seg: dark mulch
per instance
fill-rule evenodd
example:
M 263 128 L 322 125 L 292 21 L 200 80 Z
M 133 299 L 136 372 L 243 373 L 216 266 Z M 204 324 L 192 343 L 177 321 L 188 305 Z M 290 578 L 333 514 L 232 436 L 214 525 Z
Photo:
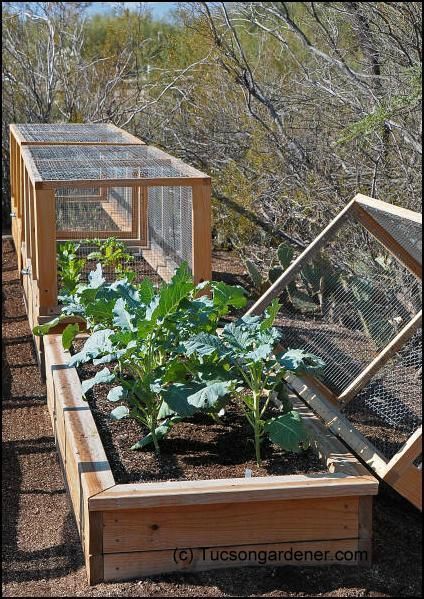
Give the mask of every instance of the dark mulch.
M 79 540 L 56 455 L 49 417 L 45 403 L 45 388 L 40 379 L 27 322 L 12 243 L 8 240 L 3 242 L 3 375 L 2 379 L 3 405 L 2 441 L 3 445 L 2 475 L 3 595 L 7 597 L 104 597 L 171 596 L 175 597 L 228 596 L 353 596 L 421 596 L 421 514 L 406 501 L 383 485 L 375 502 L 374 519 L 374 561 L 370 568 L 332 566 L 319 568 L 274 567 L 240 568 L 194 574 L 177 574 L 113 584 L 101 584 L 91 588 L 87 585 Z
M 117 422 L 110 419 L 110 411 L 119 404 L 111 404 L 106 397 L 111 385 L 96 385 L 88 395 L 88 400 L 116 481 L 122 483 L 167 480 L 188 480 L 244 477 L 246 469 L 250 469 L 253 476 L 259 476 L 321 472 L 325 471 L 318 457 L 310 449 L 300 454 L 286 453 L 276 446 L 265 442 L 262 449 L 262 465 L 258 467 L 254 458 L 254 447 L 252 441 L 252 432 L 238 405 L 233 403 L 228 406 L 220 424 L 213 421 L 210 417 L 197 415 L 189 420 L 176 424 L 165 439 L 160 442 L 160 457 L 156 456 L 152 448 L 134 451 L 129 448 L 148 432 L 134 420 L 124 419 Z M 103 367 L 86 364 L 78 368 L 81 380 L 93 377 Z M 83 344 L 80 339 L 76 343 L 77 352 Z

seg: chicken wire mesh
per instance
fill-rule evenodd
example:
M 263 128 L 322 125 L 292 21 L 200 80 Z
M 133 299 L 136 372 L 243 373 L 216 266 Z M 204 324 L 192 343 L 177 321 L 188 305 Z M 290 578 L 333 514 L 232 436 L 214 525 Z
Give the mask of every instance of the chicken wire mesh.
M 391 213 L 386 212 L 377 208 L 369 206 L 363 206 L 366 210 L 403 248 L 421 264 L 422 260 L 422 226 L 421 224 Z
M 116 179 L 165 178 L 182 178 L 203 176 L 202 173 L 160 150 L 151 146 L 141 145 L 123 146 L 105 145 L 101 146 L 91 145 L 57 145 L 53 146 L 32 146 L 24 149 L 27 167 L 31 170 L 33 175 L 44 181 L 74 181 Z
M 16 131 L 24 143 L 61 143 L 65 142 L 76 143 L 134 143 L 135 138 L 124 131 L 112 125 L 104 124 L 89 124 L 68 123 L 64 124 L 17 124 L 14 126 Z
M 191 269 L 193 264 L 192 253 L 192 191 L 190 187 L 156 187 L 148 189 L 148 226 L 150 245 L 152 249 L 165 255 L 170 263 L 170 269 L 186 261 Z
M 136 235 L 137 231 L 133 219 L 133 203 L 138 191 L 128 187 L 104 188 L 58 188 L 55 193 L 56 201 L 56 228 L 58 237 L 79 238 L 83 235 L 88 236 L 109 235 L 123 236 Z
M 157 283 L 162 279 L 169 280 L 179 265 L 185 260 L 191 271 L 193 266 L 192 245 L 192 191 L 190 187 L 162 187 L 147 188 L 146 194 L 137 188 L 61 188 L 56 191 L 56 214 L 57 238 L 62 241 L 69 240 L 78 243 L 78 257 L 86 259 L 81 281 L 86 280 L 89 272 L 96 265 L 91 256 L 99 252 L 99 247 L 105 249 L 113 240 L 128 239 L 128 245 L 138 243 L 139 247 L 130 249 L 131 256 L 110 265 L 99 258 L 102 264 L 106 280 L 111 281 L 126 271 L 135 272 L 135 283 L 147 276 Z M 137 238 L 137 242 L 131 242 L 131 238 Z M 87 238 L 94 238 L 91 244 Z M 147 206 L 143 200 L 144 196 L 147 200 Z M 115 255 L 110 248 L 111 257 Z M 137 198 L 137 205 L 133 206 Z
M 385 250 L 362 225 L 353 219 L 349 219 L 322 251 L 305 265 L 296 280 L 288 286 L 283 295 L 283 303 L 278 322 L 283 328 L 283 345 L 288 348 L 302 348 L 321 357 L 326 364 L 320 377 L 325 385 L 338 396 L 361 374 L 364 369 L 417 313 L 421 307 L 422 283 Z
M 364 435 L 388 461 L 398 452 L 411 435 L 422 424 L 422 330 L 420 329 L 414 335 L 403 347 L 373 378 L 361 391 L 357 396 L 343 407 L 342 412 L 360 433 Z M 418 457 L 414 462 L 417 466 L 421 463 L 422 459 Z

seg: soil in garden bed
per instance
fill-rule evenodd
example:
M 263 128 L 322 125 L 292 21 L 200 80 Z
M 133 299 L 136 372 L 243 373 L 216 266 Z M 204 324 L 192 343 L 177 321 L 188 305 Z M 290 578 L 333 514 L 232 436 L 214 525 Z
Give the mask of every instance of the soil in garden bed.
M 246 270 L 240 258 L 234 251 L 214 250 L 212 253 L 212 279 L 218 281 L 222 281 L 230 285 L 240 285 L 250 292 L 251 288 L 251 283 Z
M 110 413 L 114 406 L 106 398 L 111 385 L 98 385 L 88 394 L 88 400 L 116 481 L 120 483 L 179 480 L 214 479 L 245 477 L 246 468 L 252 471 L 252 476 L 261 476 L 326 472 L 322 463 L 311 449 L 298 454 L 285 452 L 277 446 L 265 441 L 262 448 L 262 465 L 258 467 L 255 460 L 252 430 L 235 402 L 228 405 L 220 425 L 207 416 L 199 415 L 175 425 L 167 437 L 160 442 L 161 453 L 158 458 L 151 447 L 132 452 L 129 448 L 147 433 L 135 420 L 125 419 L 117 422 L 110 419 Z M 90 378 L 102 367 L 85 364 L 77 369 L 82 380 Z M 83 343 L 79 339 L 75 344 L 78 349 Z

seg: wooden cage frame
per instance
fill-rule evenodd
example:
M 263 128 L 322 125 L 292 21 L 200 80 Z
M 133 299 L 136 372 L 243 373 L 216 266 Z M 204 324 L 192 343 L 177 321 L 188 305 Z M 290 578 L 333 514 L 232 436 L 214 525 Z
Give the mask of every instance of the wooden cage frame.
M 354 398 L 370 381 L 375 374 L 396 354 L 421 326 L 422 320 L 422 309 L 412 319 L 339 396 L 320 381 L 312 376 L 296 377 L 291 375 L 287 378 L 291 386 L 324 421 L 331 430 L 346 442 L 349 446 L 379 477 L 390 485 L 417 507 L 422 510 L 421 486 L 422 482 L 422 471 L 413 463 L 422 453 L 422 425 L 416 430 L 393 457 L 389 460 L 368 440 L 358 431 L 345 415 L 341 414 L 341 408 Z M 308 261 L 316 255 L 337 232 L 349 218 L 353 218 L 365 227 L 369 233 L 401 263 L 418 278 L 422 280 L 422 262 L 406 248 L 372 215 L 375 210 L 394 216 L 408 222 L 422 225 L 422 215 L 357 193 L 353 199 L 294 261 L 248 311 L 247 314 L 260 314 L 294 279 Z
M 99 188 L 102 195 L 113 187 L 130 188 L 133 197 L 132 232 L 117 235 L 130 246 L 141 249 L 143 257 L 164 281 L 169 281 L 173 273 L 165 255 L 160 254 L 160 249 L 149 245 L 147 238 L 147 190 L 153 187 L 191 187 L 191 229 L 192 245 L 191 249 L 193 277 L 196 283 L 212 278 L 211 204 L 211 181 L 209 176 L 187 165 L 187 176 L 77 180 L 44 180 L 37 169 L 31 152 L 34 145 L 47 147 L 72 146 L 141 146 L 149 148 L 141 141 L 128 134 L 128 143 L 102 143 L 90 142 L 61 144 L 59 140 L 54 144 L 46 143 L 33 144 L 22 140 L 15 125 L 11 125 L 11 168 L 12 209 L 17 216 L 13 218 L 12 233 L 18 257 L 18 267 L 21 274 L 30 327 L 44 323 L 60 311 L 57 298 L 56 241 L 67 238 L 67 231 L 56 231 L 56 190 L 66 188 Z M 40 337 L 34 337 L 39 358 L 42 363 L 42 342 Z M 83 237 L 90 238 L 90 232 L 86 231 Z M 117 232 L 103 232 L 106 236 Z M 94 237 L 103 237 L 97 231 Z M 172 157 L 164 153 L 171 163 Z
M 94 136 L 91 141 L 78 141 L 78 135 L 71 141 L 65 141 L 61 138 L 59 130 L 56 139 L 34 140 L 29 138 L 24 135 L 19 124 L 10 124 L 9 129 L 10 175 L 11 205 L 11 214 L 12 224 L 11 228 L 12 236 L 17 253 L 18 267 L 20 273 L 24 264 L 26 268 L 26 258 L 22 259 L 22 253 L 23 207 L 24 181 L 23 179 L 24 167 L 22 155 L 22 148 L 29 146 L 72 145 L 120 145 L 124 146 L 133 145 L 145 145 L 145 142 L 114 125 L 110 123 L 102 124 L 106 139 L 110 133 L 110 141 L 97 141 Z M 122 141 L 115 141 L 117 133 L 122 137 Z M 72 130 L 74 124 L 65 124 Z M 51 130 L 54 126 L 49 124 L 48 126 Z M 81 124 L 75 124 L 78 129 Z

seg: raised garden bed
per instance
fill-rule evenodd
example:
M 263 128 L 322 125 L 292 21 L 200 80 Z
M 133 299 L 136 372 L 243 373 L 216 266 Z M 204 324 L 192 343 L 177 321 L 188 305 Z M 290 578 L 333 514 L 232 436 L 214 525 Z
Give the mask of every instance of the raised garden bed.
M 256 462 L 251 428 L 238 403 L 235 399 L 228 405 L 219 422 L 215 422 L 210 415 L 199 413 L 175 425 L 165 438 L 161 440 L 159 455 L 152 451 L 132 451 L 128 449 L 140 439 L 140 426 L 135 419 L 124 419 L 118 422 L 111 418 L 111 403 L 107 398 L 108 392 L 113 388 L 113 384 L 101 384 L 93 387 L 87 395 L 87 399 L 103 444 L 116 483 L 153 482 L 177 480 L 222 479 L 236 477 L 244 477 L 246 470 L 250 470 L 253 476 L 262 476 L 288 474 L 302 474 L 316 472 L 326 472 L 326 468 L 311 447 L 299 453 L 287 452 L 279 445 L 264 440 L 262 450 L 262 461 L 259 467 Z M 77 367 L 77 372 L 81 381 L 90 379 L 102 370 L 102 366 L 88 362 Z M 87 336 L 82 335 L 74 341 L 71 354 L 82 351 Z M 270 409 L 267 415 L 278 415 L 277 409 Z
M 117 484 L 89 406 L 82 398 L 80 381 L 76 368 L 68 368 L 69 353 L 63 350 L 60 335 L 48 335 L 44 339 L 49 410 L 60 457 L 84 551 L 88 577 L 90 584 L 177 571 L 194 571 L 244 565 L 282 564 L 369 564 L 371 555 L 372 517 L 372 496 L 377 493 L 378 483 L 297 397 L 291 396 L 294 407 L 302 416 L 311 436 L 314 449 L 327 471 L 277 476 L 260 476 L 204 480 L 181 480 Z

